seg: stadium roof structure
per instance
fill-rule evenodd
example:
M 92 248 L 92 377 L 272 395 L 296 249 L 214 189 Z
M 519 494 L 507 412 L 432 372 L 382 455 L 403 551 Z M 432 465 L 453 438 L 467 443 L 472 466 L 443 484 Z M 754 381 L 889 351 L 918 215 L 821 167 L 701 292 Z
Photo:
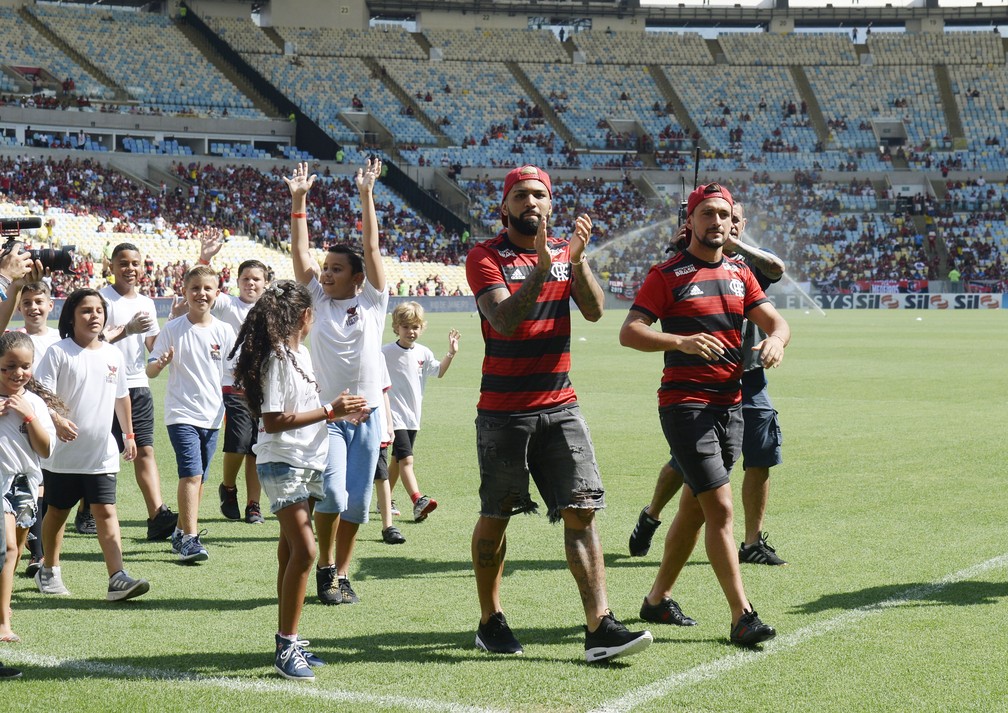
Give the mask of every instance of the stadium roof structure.
M 643 18 L 648 27 L 732 24 L 756 25 L 765 24 L 776 18 L 789 18 L 798 26 L 893 24 L 924 18 L 939 18 L 950 24 L 976 24 L 989 25 L 1008 24 L 1008 4 L 1002 0 L 983 0 L 966 4 L 955 0 L 906 0 L 900 1 L 844 0 L 805 2 L 794 0 L 679 0 L 669 2 L 637 0 L 368 0 L 367 5 L 372 16 L 411 17 L 422 11 L 472 13 L 487 12 L 543 16 L 559 21 L 588 16 L 623 18 L 632 17 Z

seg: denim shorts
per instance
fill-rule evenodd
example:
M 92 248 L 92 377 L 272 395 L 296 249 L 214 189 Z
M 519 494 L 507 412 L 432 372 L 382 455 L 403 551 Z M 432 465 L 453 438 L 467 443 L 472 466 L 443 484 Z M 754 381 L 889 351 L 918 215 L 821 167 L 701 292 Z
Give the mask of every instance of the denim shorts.
M 743 407 L 744 434 L 742 443 L 743 467 L 771 468 L 783 462 L 781 451 L 782 439 L 782 433 L 776 409 L 770 408 L 749 408 Z
M 208 429 L 186 424 L 172 424 L 167 426 L 170 441 L 174 449 L 177 462 L 179 478 L 195 477 L 201 476 L 203 482 L 207 482 L 211 459 L 216 450 L 219 429 Z
M 286 507 L 312 499 L 318 503 L 325 497 L 322 485 L 322 471 L 303 468 L 297 468 L 285 463 L 273 462 L 271 463 L 258 463 L 256 468 L 260 483 L 270 502 L 270 511 L 274 514 Z
M 546 505 L 550 523 L 561 520 L 561 511 L 568 508 L 577 508 L 597 510 L 605 506 L 603 485 L 600 476 L 588 427 L 577 406 L 573 405 L 556 411 L 518 415 L 481 413 L 476 417 L 477 451 L 481 480 L 480 484 L 481 516 L 505 519 L 522 512 L 534 512 L 539 508 L 530 495 L 529 477 L 533 480 Z
M 317 505 L 316 511 L 328 514 L 339 514 L 343 520 L 356 524 L 366 524 L 373 490 L 373 484 L 380 446 L 385 433 L 384 416 L 380 408 L 375 408 L 365 422 L 355 425 L 345 420 L 328 424 L 328 435 L 329 449 L 327 465 L 323 475 L 325 499 Z
M 37 502 L 39 482 L 25 474 L 19 474 L 14 476 L 12 484 L 3 499 L 3 512 L 13 514 L 17 528 L 28 529 L 35 523 L 37 512 Z

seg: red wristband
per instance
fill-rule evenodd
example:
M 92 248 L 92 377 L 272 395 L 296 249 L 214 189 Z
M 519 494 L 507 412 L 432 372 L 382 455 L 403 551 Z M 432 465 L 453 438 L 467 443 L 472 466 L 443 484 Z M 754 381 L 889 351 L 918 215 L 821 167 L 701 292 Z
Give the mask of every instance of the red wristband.
M 124 438 L 126 439 L 135 440 L 135 435 L 134 433 L 130 433 L 128 434 L 124 434 Z
M 28 415 L 23 419 L 23 423 L 25 424 L 29 424 L 34 420 L 34 416 L 32 415 Z
M 302 218 L 307 218 L 307 213 L 305 212 L 291 212 L 291 217 L 295 219 Z
M 210 261 L 199 258 L 198 261 L 199 264 L 208 266 L 210 265 Z

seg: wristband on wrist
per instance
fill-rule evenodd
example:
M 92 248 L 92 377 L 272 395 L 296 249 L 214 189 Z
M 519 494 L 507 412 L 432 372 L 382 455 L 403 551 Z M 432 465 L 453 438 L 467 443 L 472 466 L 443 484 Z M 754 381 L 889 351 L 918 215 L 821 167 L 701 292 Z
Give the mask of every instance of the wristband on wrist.
M 323 403 L 322 407 L 325 414 L 325 420 L 330 421 L 335 419 L 335 411 L 332 405 L 328 403 Z
M 573 265 L 580 265 L 584 263 L 586 259 L 586 255 L 582 254 L 581 259 L 577 261 L 570 260 L 570 264 Z
M 34 415 L 29 415 L 25 417 L 24 416 L 23 423 L 27 425 L 31 423 L 34 419 Z
M 135 440 L 135 434 L 133 433 L 127 433 L 129 434 L 124 434 L 124 438 L 127 439 L 131 440 Z
M 307 218 L 307 213 L 305 212 L 291 212 L 291 217 L 295 219 L 302 218 Z
M 210 265 L 210 261 L 200 257 L 197 262 L 201 265 Z

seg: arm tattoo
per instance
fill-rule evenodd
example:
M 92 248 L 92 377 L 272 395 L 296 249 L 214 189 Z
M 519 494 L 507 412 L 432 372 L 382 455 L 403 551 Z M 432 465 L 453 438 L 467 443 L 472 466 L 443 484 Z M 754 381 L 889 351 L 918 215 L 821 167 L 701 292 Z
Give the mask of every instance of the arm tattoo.
M 782 264 L 761 251 L 739 241 L 735 249 L 737 253 L 745 256 L 754 267 L 771 279 L 779 279 L 783 276 L 784 270 Z
M 500 333 L 507 336 L 513 334 L 520 324 L 528 315 L 537 301 L 549 272 L 537 268 L 528 275 L 519 289 L 507 298 L 492 307 L 492 313 L 486 315 L 494 329 Z

